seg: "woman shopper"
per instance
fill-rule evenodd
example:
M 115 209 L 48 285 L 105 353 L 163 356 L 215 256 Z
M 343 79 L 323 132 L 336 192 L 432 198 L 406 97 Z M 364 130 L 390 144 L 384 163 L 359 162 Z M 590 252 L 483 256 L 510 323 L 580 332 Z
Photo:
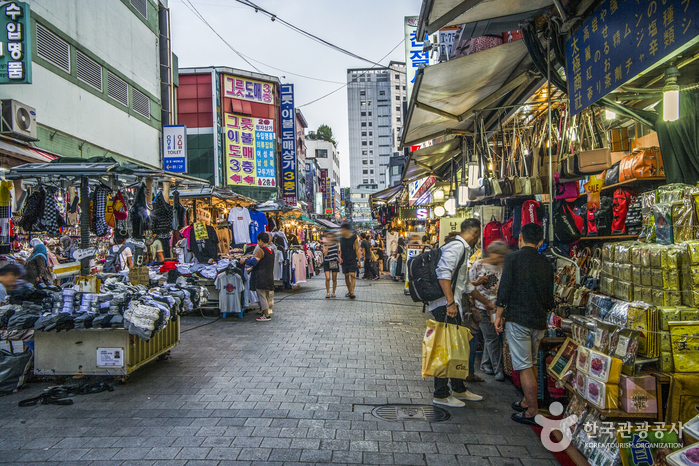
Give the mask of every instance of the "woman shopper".
M 323 245 L 323 251 L 324 261 L 323 265 L 325 276 L 326 298 L 336 298 L 337 279 L 337 275 L 339 271 L 339 266 L 338 245 L 333 234 L 329 232 L 325 234 Z M 332 278 L 332 295 L 330 291 L 330 284 Z
M 26 281 L 32 285 L 36 285 L 42 282 L 46 284 L 50 284 L 52 280 L 51 273 L 48 266 L 48 260 L 47 249 L 45 245 L 39 241 L 36 241 L 34 247 L 33 252 L 26 263 Z
M 384 246 L 380 236 L 377 233 L 374 243 L 373 249 L 378 261 L 378 275 L 375 279 L 380 279 L 383 269 L 384 271 Z
M 403 269 L 403 256 L 406 250 L 405 240 L 402 236 L 398 240 L 396 254 L 395 252 L 396 260 L 396 276 L 393 281 L 404 281 L 405 276 L 405 272 Z
M 257 235 L 258 247 L 254 257 L 246 259 L 241 259 L 241 263 L 252 267 L 251 273 L 255 274 L 255 282 L 256 292 L 262 313 L 262 315 L 255 320 L 263 322 L 271 321 L 271 314 L 273 313 L 274 297 L 274 254 L 270 244 L 270 238 L 267 232 L 261 232 Z
M 484 257 L 474 263 L 470 270 L 469 279 L 481 294 L 485 296 L 493 303 L 496 299 L 502 272 L 502 265 L 507 254 L 511 251 L 508 245 L 501 241 L 495 241 L 489 245 Z M 480 367 L 483 372 L 490 375 L 495 374 L 495 381 L 505 381 L 502 359 L 502 341 L 490 316 L 481 303 L 475 302 L 475 312 L 480 312 L 481 318 L 479 326 L 484 338 L 484 349 Z M 474 382 L 484 381 L 472 372 L 467 379 Z

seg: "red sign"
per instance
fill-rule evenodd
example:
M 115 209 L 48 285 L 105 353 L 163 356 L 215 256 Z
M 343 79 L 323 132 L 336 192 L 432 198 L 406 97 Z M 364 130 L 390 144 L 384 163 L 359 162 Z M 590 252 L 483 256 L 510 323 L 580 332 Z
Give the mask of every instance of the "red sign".
M 426 179 L 418 189 L 411 197 L 409 201 L 410 206 L 414 205 L 416 201 L 417 201 L 434 185 L 436 181 L 436 177 L 431 176 Z
M 328 170 L 326 169 L 321 169 L 320 172 L 320 192 L 322 193 L 326 193 L 327 191 L 327 174 Z

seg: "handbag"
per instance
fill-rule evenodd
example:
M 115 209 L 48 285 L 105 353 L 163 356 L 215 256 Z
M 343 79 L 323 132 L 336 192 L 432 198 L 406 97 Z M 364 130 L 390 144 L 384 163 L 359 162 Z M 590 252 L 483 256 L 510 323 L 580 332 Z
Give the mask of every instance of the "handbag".
M 586 151 L 581 151 L 577 156 L 577 162 L 576 171 L 584 175 L 598 174 L 605 170 L 609 169 L 612 165 L 611 160 L 611 152 L 609 148 L 601 148 L 599 149 L 594 149 Z
M 427 327 L 423 340 L 422 365 L 422 376 L 427 377 L 464 379 L 469 375 L 468 366 L 470 351 L 469 341 L 472 337 L 471 332 L 466 326 L 428 320 Z
M 623 158 L 620 163 L 619 178 L 619 182 L 637 178 L 645 178 L 659 176 L 664 176 L 664 168 L 662 164 L 661 156 L 658 148 L 651 148 L 630 155 Z
M 604 178 L 604 186 L 610 186 L 619 183 L 619 179 L 620 167 L 621 161 L 612 165 L 606 172 Z
M 337 260 L 332 260 L 328 262 L 330 270 L 331 269 L 339 269 L 339 264 Z
M 554 174 L 555 182 L 555 189 L 556 187 L 555 198 L 556 200 L 565 199 L 577 199 L 579 196 L 579 185 L 578 181 L 559 182 L 559 174 Z

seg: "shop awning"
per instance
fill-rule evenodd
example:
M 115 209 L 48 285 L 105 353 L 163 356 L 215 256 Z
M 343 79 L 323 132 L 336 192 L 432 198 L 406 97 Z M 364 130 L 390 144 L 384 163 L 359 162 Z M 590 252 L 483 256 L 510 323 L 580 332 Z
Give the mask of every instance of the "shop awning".
M 494 23 L 492 30 L 485 30 L 477 36 L 489 33 L 500 33 L 505 31 L 519 29 L 518 25 L 520 21 L 529 17 L 536 12 L 553 5 L 553 0 L 423 0 L 418 28 L 418 37 L 424 37 L 425 33 L 432 34 L 443 27 L 480 22 L 484 22 L 483 28 L 487 28 L 489 24 Z
M 205 199 L 213 197 L 227 201 L 241 202 L 247 204 L 254 204 L 256 201 L 234 192 L 229 188 L 219 188 L 206 186 L 199 189 L 178 189 L 180 199 Z
M 59 157 L 57 156 L 35 148 L 12 142 L 12 141 L 2 138 L 0 141 L 0 153 L 13 157 L 26 162 L 39 163 L 47 163 Z
M 318 219 L 314 220 L 322 226 L 331 229 L 338 229 L 341 227 L 340 226 L 327 220 L 318 218 Z
M 463 134 L 471 124 L 470 120 L 478 109 L 485 108 L 520 86 L 526 86 L 536 78 L 528 71 L 530 59 L 524 41 L 519 40 L 418 70 L 401 142 L 403 146 L 417 144 L 447 134 Z
M 410 153 L 401 180 L 402 183 L 408 183 L 423 178 L 432 174 L 446 163 L 461 153 L 461 138 L 457 137 Z
M 403 188 L 403 184 L 398 184 L 398 185 L 387 188 L 383 190 L 370 195 L 370 199 L 373 201 L 377 201 L 390 202 Z

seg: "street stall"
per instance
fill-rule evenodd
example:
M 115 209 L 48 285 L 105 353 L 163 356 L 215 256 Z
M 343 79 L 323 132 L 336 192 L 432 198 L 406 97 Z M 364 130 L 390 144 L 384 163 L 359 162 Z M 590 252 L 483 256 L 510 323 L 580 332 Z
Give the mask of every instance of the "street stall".
M 35 251 L 24 261 L 29 283 L 19 282 L 9 290 L 9 304 L 2 306 L 4 333 L 8 338 L 20 337 L 34 350 L 34 373 L 49 375 L 127 375 L 144 364 L 166 353 L 179 343 L 179 315 L 206 302 L 205 294 L 201 288 L 187 282 L 184 278 L 167 282 L 152 279 L 153 271 L 145 266 L 151 234 L 172 232 L 173 207 L 162 198 L 172 183 L 204 183 L 196 178 L 176 175 L 132 164 L 121 165 L 110 159 L 86 160 L 58 159 L 49 164 L 27 164 L 16 167 L 5 173 L 6 207 L 10 249 L 20 261 L 20 252 L 29 242 Z M 62 245 L 55 255 L 45 247 L 41 239 L 57 240 L 60 236 Z M 52 266 L 57 279 L 65 277 L 60 287 L 54 279 L 49 260 L 52 256 L 55 261 L 60 256 L 65 263 Z M 74 247 L 69 232 L 79 233 L 78 247 Z M 110 245 L 111 237 L 122 238 L 121 244 Z M 129 246 L 122 242 L 127 236 L 131 238 Z M 153 197 L 153 188 L 161 192 Z

